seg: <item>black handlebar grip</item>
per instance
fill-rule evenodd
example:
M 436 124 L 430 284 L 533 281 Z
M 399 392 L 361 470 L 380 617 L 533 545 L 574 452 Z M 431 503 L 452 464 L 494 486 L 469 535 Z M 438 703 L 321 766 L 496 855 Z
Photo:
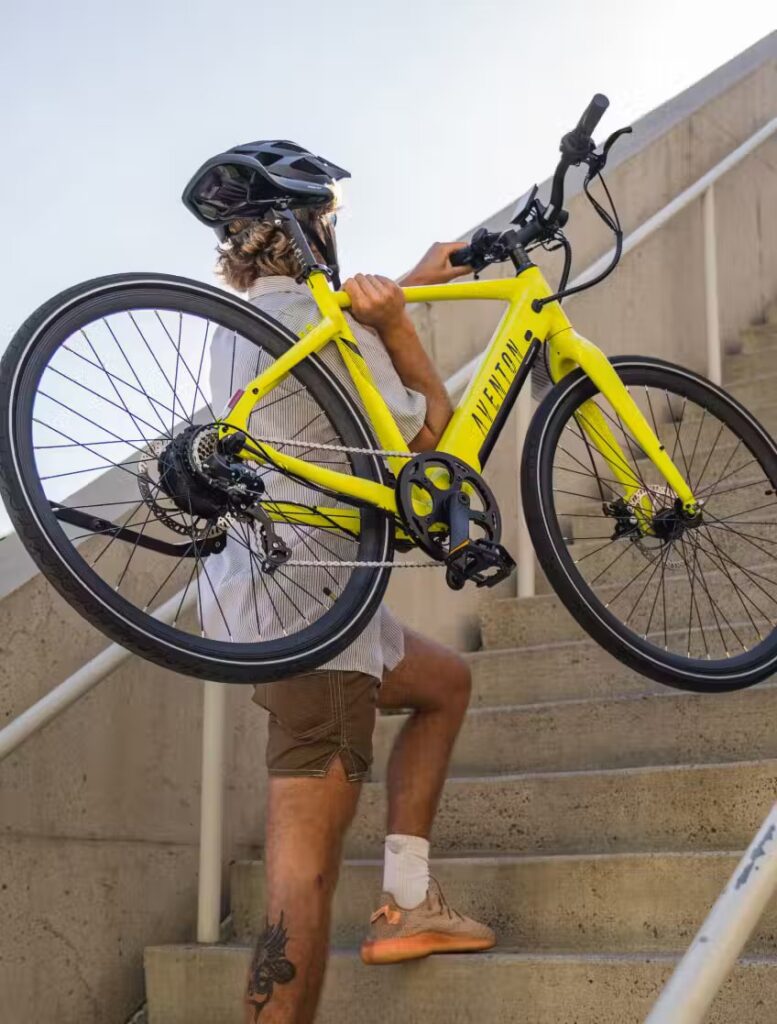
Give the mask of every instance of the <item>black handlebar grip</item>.
M 602 94 L 595 94 L 588 106 L 581 117 L 576 127 L 575 132 L 590 138 L 609 105 L 609 99 Z
M 452 266 L 458 267 L 469 266 L 471 262 L 472 256 L 469 246 L 455 251 L 449 255 L 449 261 Z

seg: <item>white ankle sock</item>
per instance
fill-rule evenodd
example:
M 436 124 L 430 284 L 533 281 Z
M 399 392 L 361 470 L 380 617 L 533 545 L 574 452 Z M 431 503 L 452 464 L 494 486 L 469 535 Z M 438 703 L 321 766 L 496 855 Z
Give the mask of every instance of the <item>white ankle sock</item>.
M 387 835 L 385 841 L 383 890 L 392 895 L 399 906 L 405 909 L 411 909 L 419 905 L 426 897 L 429 884 L 429 841 L 421 837 L 397 834 Z

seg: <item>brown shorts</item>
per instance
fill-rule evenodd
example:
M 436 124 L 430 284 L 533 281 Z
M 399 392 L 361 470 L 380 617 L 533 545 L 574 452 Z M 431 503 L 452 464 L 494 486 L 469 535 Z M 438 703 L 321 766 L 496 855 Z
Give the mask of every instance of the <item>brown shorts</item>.
M 377 692 L 380 680 L 361 672 L 336 670 L 318 670 L 268 684 L 257 685 L 252 700 L 270 712 L 266 760 L 270 775 L 301 776 L 325 776 L 335 758 L 339 755 L 349 780 L 355 782 L 368 776 L 373 757 L 372 739 L 376 715 Z

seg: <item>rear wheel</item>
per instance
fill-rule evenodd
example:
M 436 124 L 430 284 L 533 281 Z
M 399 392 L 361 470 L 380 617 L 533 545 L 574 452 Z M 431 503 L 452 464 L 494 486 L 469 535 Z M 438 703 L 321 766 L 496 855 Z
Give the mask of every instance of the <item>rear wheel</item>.
M 213 426 L 231 394 L 287 350 L 297 338 L 246 302 L 195 281 L 141 274 L 98 279 L 64 292 L 40 308 L 20 329 L 2 359 L 0 406 L 0 483 L 15 528 L 45 576 L 72 605 L 112 639 L 156 663 L 190 675 L 228 682 L 260 682 L 284 677 L 327 662 L 352 641 L 373 615 L 386 588 L 392 555 L 393 522 L 374 508 L 356 509 L 265 467 L 254 470 L 258 493 L 252 518 L 203 481 L 202 466 L 212 454 L 218 436 Z M 370 434 L 354 401 L 328 365 L 313 357 L 303 362 L 257 406 L 248 425 L 253 436 L 299 457 L 373 481 L 385 482 L 385 469 Z M 346 509 L 351 528 L 314 529 L 303 522 L 277 519 L 278 502 L 293 502 L 304 509 Z M 267 551 L 273 531 L 291 555 L 283 565 L 268 568 Z
M 695 691 L 731 690 L 754 684 L 777 671 L 777 447 L 767 432 L 731 395 L 686 369 L 644 357 L 618 357 L 612 363 L 704 509 L 695 523 L 683 517 L 676 497 L 589 378 L 579 371 L 562 380 L 546 397 L 532 421 L 524 452 L 521 482 L 528 525 L 542 568 L 564 604 L 588 633 L 615 656 L 644 675 L 678 688 Z M 637 492 L 628 503 L 610 467 L 581 428 L 590 426 L 593 404 L 601 411 L 625 458 L 622 468 L 631 475 Z M 653 526 L 648 535 L 640 529 L 638 511 L 649 507 Z

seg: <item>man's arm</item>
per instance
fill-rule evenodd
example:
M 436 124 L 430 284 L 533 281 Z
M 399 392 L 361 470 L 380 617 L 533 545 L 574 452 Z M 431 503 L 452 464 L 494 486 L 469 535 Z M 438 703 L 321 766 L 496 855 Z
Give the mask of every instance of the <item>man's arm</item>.
M 451 417 L 453 409 L 445 387 L 431 360 L 423 348 L 413 325 L 406 311 L 404 296 L 400 287 L 388 278 L 377 275 L 357 275 L 344 283 L 343 287 L 351 299 L 351 312 L 355 319 L 377 331 L 403 384 L 407 387 L 424 395 L 427 406 L 424 427 L 409 443 L 410 450 L 420 452 L 435 448 Z

